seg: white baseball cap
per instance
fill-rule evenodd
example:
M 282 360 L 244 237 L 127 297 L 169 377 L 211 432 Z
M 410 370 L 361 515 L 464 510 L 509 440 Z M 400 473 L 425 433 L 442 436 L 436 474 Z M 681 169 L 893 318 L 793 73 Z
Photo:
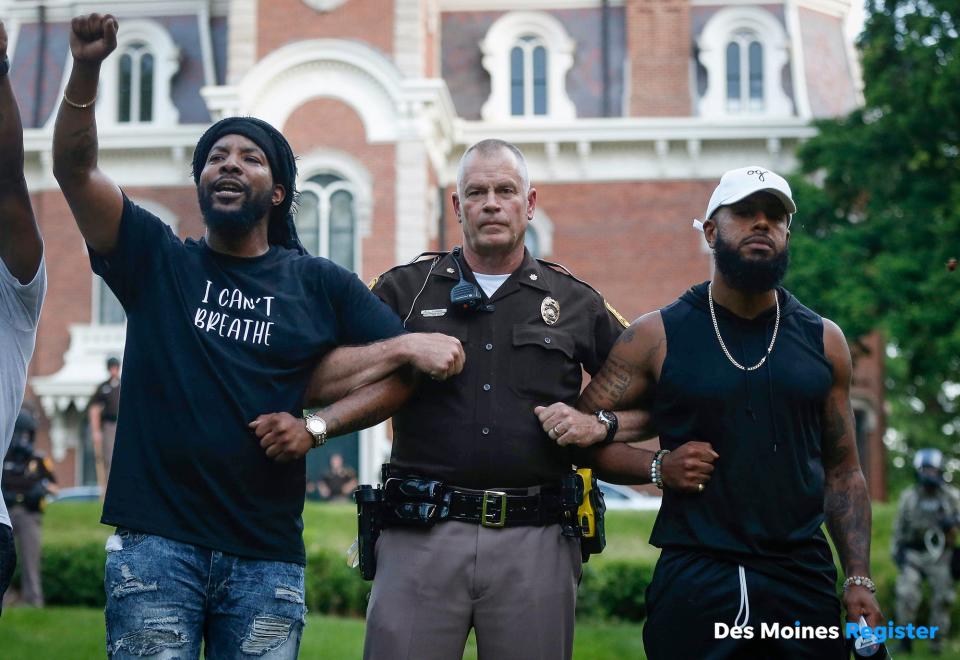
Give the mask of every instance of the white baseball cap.
M 711 196 L 703 220 L 709 219 L 719 207 L 735 203 L 757 192 L 767 192 L 777 196 L 784 205 L 788 215 L 788 225 L 797 209 L 792 197 L 792 193 L 788 183 L 784 178 L 771 171 L 758 166 L 750 166 L 731 170 L 723 174 L 717 187 Z M 703 222 L 696 218 L 693 223 L 694 227 L 702 231 Z

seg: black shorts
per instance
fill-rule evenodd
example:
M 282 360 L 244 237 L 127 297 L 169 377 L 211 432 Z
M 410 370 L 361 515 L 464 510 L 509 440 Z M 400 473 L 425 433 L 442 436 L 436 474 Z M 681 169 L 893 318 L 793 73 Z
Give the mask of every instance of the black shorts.
M 4 524 L 0 524 L 0 613 L 2 613 L 2 601 L 5 593 L 10 584 L 16 564 L 16 552 L 12 528 Z
M 742 589 L 740 567 L 736 564 L 694 552 L 664 549 L 647 592 L 648 617 L 643 631 L 644 645 L 649 660 L 674 660 L 678 658 L 719 659 L 784 659 L 805 658 L 827 660 L 848 657 L 841 617 L 840 603 L 836 595 L 783 583 L 775 579 L 744 567 Z M 740 639 L 734 638 L 730 631 L 737 622 L 743 626 Z M 816 638 L 816 629 L 821 629 L 826 639 Z M 829 638 L 835 630 L 836 638 Z

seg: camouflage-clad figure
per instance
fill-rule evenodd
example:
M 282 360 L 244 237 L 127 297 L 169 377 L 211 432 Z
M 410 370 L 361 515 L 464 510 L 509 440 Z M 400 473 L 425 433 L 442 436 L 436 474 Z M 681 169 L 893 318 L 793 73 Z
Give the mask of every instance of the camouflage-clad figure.
M 956 529 L 960 518 L 960 492 L 943 482 L 942 453 L 935 449 L 923 449 L 918 451 L 914 459 L 918 483 L 902 493 L 899 501 L 892 542 L 893 559 L 900 570 L 895 589 L 897 624 L 916 623 L 916 616 L 922 597 L 922 580 L 928 579 L 931 595 L 929 625 L 939 628 L 930 643 L 931 652 L 937 653 L 941 650 L 943 641 L 949 632 L 951 608 L 955 598 L 954 582 L 951 573 L 951 560 Z M 910 651 L 910 639 L 905 639 L 901 642 L 903 651 Z

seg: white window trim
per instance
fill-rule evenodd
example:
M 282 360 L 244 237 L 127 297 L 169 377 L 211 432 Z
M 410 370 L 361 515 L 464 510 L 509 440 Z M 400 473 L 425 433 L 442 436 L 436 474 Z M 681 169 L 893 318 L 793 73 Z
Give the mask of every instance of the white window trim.
M 157 217 L 170 227 L 176 235 L 179 224 L 177 216 L 165 206 L 150 200 L 133 200 L 136 204 Z M 103 324 L 99 322 L 101 307 L 101 276 L 91 273 L 92 280 L 91 295 L 91 318 L 90 325 L 105 327 L 118 327 L 125 324 Z
M 353 194 L 354 216 L 356 227 L 354 251 L 354 268 L 359 275 L 362 271 L 362 239 L 370 235 L 372 227 L 373 201 L 373 190 L 372 177 L 367 169 L 351 155 L 333 149 L 318 149 L 301 158 L 298 164 L 298 190 L 302 192 L 311 192 L 317 196 L 319 201 L 318 208 L 320 215 L 320 238 L 321 256 L 327 257 L 329 253 L 329 215 L 322 212 L 324 203 L 335 190 L 344 189 Z M 308 180 L 313 176 L 328 174 L 341 177 L 344 182 L 321 188 Z
M 484 120 L 523 120 L 529 117 L 560 119 L 576 119 L 576 108 L 567 94 L 565 86 L 566 76 L 573 63 L 573 54 L 576 43 L 568 34 L 561 22 L 545 12 L 518 12 L 507 13 L 492 24 L 480 45 L 483 54 L 482 65 L 491 77 L 491 95 L 481 108 L 481 115 Z M 541 41 L 547 52 L 547 115 L 532 115 L 532 100 L 524 116 L 511 115 L 511 68 L 510 53 L 520 38 L 528 35 L 535 36 Z
M 534 53 L 536 49 L 542 47 L 546 53 L 547 71 L 549 71 L 549 60 L 550 56 L 549 45 L 545 43 L 541 37 L 534 35 L 525 40 L 520 38 L 511 48 L 510 74 L 511 78 L 511 116 L 516 117 L 520 116 L 524 117 L 547 116 L 549 112 L 549 98 L 547 100 L 547 108 L 548 112 L 541 115 L 535 114 L 535 86 Z M 520 48 L 522 53 L 523 81 L 523 105 L 524 111 L 521 115 L 517 115 L 512 112 L 512 76 L 513 72 L 512 57 L 513 48 Z M 549 97 L 549 80 L 547 86 L 547 93 Z
M 707 89 L 699 101 L 699 116 L 708 118 L 754 116 L 782 117 L 794 115 L 794 103 L 783 90 L 782 71 L 788 60 L 788 39 L 783 26 L 770 12 L 759 8 L 738 6 L 723 9 L 713 16 L 705 26 L 698 40 L 699 60 L 707 72 Z M 726 93 L 726 47 L 738 31 L 749 31 L 755 36 L 763 51 L 763 110 L 751 110 L 746 98 L 746 108 L 735 112 L 728 111 Z M 741 61 L 745 61 L 749 54 L 741 47 Z
M 321 13 L 326 13 L 332 11 L 345 3 L 346 0 L 303 0 L 303 3 Z
M 105 63 L 101 72 L 97 113 L 98 123 L 104 126 L 124 127 L 163 126 L 176 125 L 179 121 L 179 113 L 174 104 L 171 93 L 171 80 L 180 68 L 180 51 L 165 28 L 155 20 L 127 20 L 118 34 L 117 50 Z M 152 120 L 148 122 L 135 121 L 132 113 L 130 122 L 119 123 L 117 110 L 120 60 L 126 48 L 134 42 L 144 42 L 154 58 L 154 80 Z
M 535 211 L 534 217 L 529 223 L 526 231 L 534 233 L 537 238 L 540 254 L 534 256 L 540 258 L 550 258 L 553 254 L 554 224 L 547 213 L 543 209 L 538 206 Z

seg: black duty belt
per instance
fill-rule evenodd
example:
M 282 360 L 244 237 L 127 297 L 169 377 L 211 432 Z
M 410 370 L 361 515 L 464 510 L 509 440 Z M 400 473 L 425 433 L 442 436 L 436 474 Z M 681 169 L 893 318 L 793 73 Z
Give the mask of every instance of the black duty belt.
M 496 528 L 522 526 L 539 526 L 560 523 L 562 515 L 562 501 L 560 489 L 554 485 L 525 489 L 477 490 L 445 485 L 441 482 L 411 477 L 392 477 L 384 485 L 384 524 L 427 527 L 445 520 L 455 520 Z

